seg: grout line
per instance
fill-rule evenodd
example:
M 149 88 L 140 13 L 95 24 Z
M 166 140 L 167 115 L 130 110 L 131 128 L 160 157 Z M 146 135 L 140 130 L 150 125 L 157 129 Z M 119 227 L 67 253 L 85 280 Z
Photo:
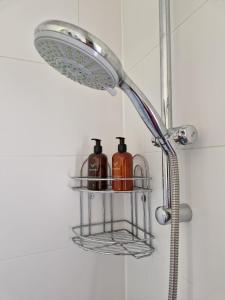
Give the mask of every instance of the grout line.
M 10 155 L 1 155 L 0 153 L 0 159 L 8 159 L 13 158 L 11 159 L 21 158 L 25 158 L 29 159 L 36 158 L 65 158 L 74 157 L 72 158 L 81 157 L 86 157 L 90 154 L 86 153 L 82 154 L 78 153 L 79 154 L 74 153 L 76 154 L 24 154 L 18 155 L 14 154 Z M 194 147 L 182 148 L 179 149 L 177 146 L 176 150 L 179 152 L 180 151 L 188 151 L 203 150 L 212 149 L 225 148 L 225 145 L 211 145 L 207 146 L 198 146 Z M 155 153 L 161 153 L 161 150 L 159 149 L 154 149 L 156 150 L 144 151 L 142 153 L 147 155 Z M 109 153 L 108 156 L 110 157 L 112 153 Z M 123 132 L 124 134 L 126 133 L 124 132 Z
M 4 56 L 0 55 L 0 59 L 4 59 L 13 60 L 25 62 L 30 63 L 34 63 L 38 64 L 45 65 L 45 63 L 40 61 L 31 60 L 27 59 L 14 57 L 8 56 Z
M 121 30 L 121 59 L 123 63 L 124 59 L 124 2 L 125 1 L 121 0 L 120 4 L 121 3 L 120 9 L 121 9 L 120 14 L 121 18 L 120 16 Z
M 68 246 L 65 247 L 57 248 L 50 250 L 42 251 L 32 252 L 28 254 L 22 255 L 20 255 L 4 259 L 0 259 L 0 264 L 3 263 L 5 263 L 20 259 L 27 258 L 35 256 L 44 255 L 42 254 L 47 254 L 60 251 L 71 248 Z
M 147 155 L 156 153 L 160 153 L 163 151 L 160 149 L 158 150 L 153 150 L 146 152 L 144 150 L 143 155 Z
M 171 34 L 173 34 L 190 19 L 191 19 L 191 17 L 197 13 L 209 0 L 207 0 L 200 4 L 194 11 L 193 9 L 192 13 L 185 18 L 178 24 L 175 27 L 171 32 Z M 153 46 L 144 56 L 137 61 L 131 66 L 127 69 L 128 72 L 132 70 L 139 64 L 143 61 L 149 56 L 150 56 L 153 51 L 157 48 L 159 47 L 159 42 Z
M 120 17 L 121 21 L 121 57 L 122 63 L 124 60 L 124 27 L 124 1 L 122 0 L 120 2 L 121 13 L 120 11 L 121 19 Z M 121 95 L 122 101 L 121 105 L 122 113 L 122 132 L 123 136 L 126 136 L 126 128 L 125 123 L 126 125 L 125 118 L 125 98 L 123 92 Z
M 185 18 L 176 26 L 175 27 L 172 31 L 172 33 L 173 33 L 183 25 L 194 15 L 210 0 L 205 0 L 205 1 L 193 10 L 192 13 Z
M 225 148 L 225 145 L 214 145 L 210 146 L 205 146 L 193 147 L 189 147 L 185 149 L 184 148 L 182 149 L 177 148 L 175 149 L 179 152 L 180 150 L 181 152 L 186 151 L 194 151 L 205 150 L 209 149 L 208 150 L 212 149 Z M 162 151 L 160 150 L 151 150 L 153 151 L 143 152 L 143 154 L 147 155 L 155 153 L 158 153 Z
M 73 158 L 80 157 L 86 157 L 90 154 L 39 154 L 35 155 L 30 154 L 12 155 L 1 155 L 0 153 L 0 159 L 19 158 L 26 158 L 30 159 L 35 158 L 60 158 L 75 157 Z
M 123 136 L 126 136 L 126 122 L 125 113 L 126 109 L 125 104 L 125 98 L 123 94 L 122 96 L 122 132 Z
M 149 56 L 151 55 L 153 51 L 159 47 L 159 43 L 158 43 L 154 45 L 144 56 L 137 61 L 130 67 L 127 69 L 127 72 L 130 72 L 131 71 L 138 65 L 143 61 Z
M 19 61 L 31 63 L 35 63 L 44 65 L 45 63 L 43 62 L 30 59 L 21 58 L 17 57 L 0 55 L 0 58 L 2 58 L 6 59 Z M 80 22 L 80 5 L 79 0 L 77 0 L 77 5 L 76 9 L 77 11 L 76 16 L 77 20 L 75 20 L 75 24 L 77 22 L 78 26 Z
M 196 150 L 200 150 L 213 149 L 221 148 L 225 148 L 225 145 L 211 145 L 207 146 L 201 146 L 191 147 L 184 149 L 179 149 L 182 151 Z
M 121 11 L 120 10 L 121 21 L 121 57 L 122 63 L 124 60 L 124 0 L 121 0 L 120 3 L 121 7 L 120 5 Z M 128 287 L 127 268 L 127 257 L 125 257 L 124 260 L 123 264 L 124 272 L 124 285 L 123 290 L 124 300 L 128 300 Z M 125 110 L 125 95 L 122 93 L 121 97 L 122 103 L 121 107 L 122 111 L 122 132 L 123 136 L 126 136 L 126 129 Z M 125 201 L 124 203 L 124 211 L 125 209 Z
M 30 158 L 28 159 L 37 158 L 62 158 L 75 157 L 73 158 L 79 157 L 83 157 L 87 158 L 90 154 L 91 153 L 86 153 L 82 154 L 78 153 L 79 154 L 74 153 L 76 154 L 20 154 L 11 154 L 13 155 L 7 154 L 0 154 L 0 159 L 19 158 Z M 112 156 L 113 154 L 113 152 L 108 152 L 108 157 Z

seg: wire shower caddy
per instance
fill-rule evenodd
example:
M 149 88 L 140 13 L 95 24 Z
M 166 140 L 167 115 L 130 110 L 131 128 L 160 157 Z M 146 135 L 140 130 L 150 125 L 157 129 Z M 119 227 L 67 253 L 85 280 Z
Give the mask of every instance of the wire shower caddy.
M 146 160 L 143 156 L 136 154 L 133 158 L 133 178 L 112 178 L 110 165 L 108 165 L 108 173 L 110 177 L 106 178 L 93 178 L 87 176 L 87 159 L 84 161 L 80 170 L 80 176 L 76 176 L 70 177 L 70 186 L 73 190 L 78 191 L 80 196 L 79 207 L 79 215 L 80 221 L 78 225 L 72 227 L 73 236 L 72 241 L 77 245 L 85 250 L 97 252 L 102 254 L 125 255 L 129 255 L 138 258 L 150 256 L 154 251 L 152 244 L 152 240 L 154 237 L 151 232 L 151 204 L 150 206 L 151 180 L 148 164 Z M 115 180 L 132 180 L 134 184 L 134 189 L 130 191 L 116 191 L 112 190 L 112 182 Z M 88 190 L 88 181 L 99 181 L 103 180 L 108 182 L 108 189 L 98 191 Z

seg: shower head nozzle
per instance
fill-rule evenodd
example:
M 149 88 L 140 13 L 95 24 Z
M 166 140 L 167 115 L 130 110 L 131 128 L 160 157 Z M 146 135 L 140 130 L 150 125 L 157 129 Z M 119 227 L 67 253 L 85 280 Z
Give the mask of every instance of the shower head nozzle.
M 157 112 L 147 98 L 129 78 L 125 73 L 119 60 L 115 54 L 101 41 L 96 37 L 79 27 L 72 24 L 60 21 L 53 20 L 44 22 L 37 27 L 35 31 L 35 46 L 37 50 L 46 62 L 67 77 L 84 85 L 99 90 L 106 90 L 114 94 L 114 87 L 119 87 L 125 92 L 132 102 L 140 116 L 153 135 L 158 141 L 162 148 L 167 154 L 174 151 L 168 140 L 168 132 L 165 126 Z
M 65 22 L 52 20 L 45 22 L 39 25 L 35 31 L 35 47 L 45 61 L 61 73 L 71 79 L 89 87 L 102 90 L 106 89 L 106 90 L 115 88 L 119 83 L 122 76 L 122 68 L 120 62 L 115 55 L 105 44 L 89 33 L 77 26 Z

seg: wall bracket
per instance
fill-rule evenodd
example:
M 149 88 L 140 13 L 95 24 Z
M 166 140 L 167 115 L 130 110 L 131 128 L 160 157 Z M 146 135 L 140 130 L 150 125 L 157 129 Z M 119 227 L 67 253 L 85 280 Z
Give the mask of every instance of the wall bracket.
M 171 222 L 171 210 L 170 208 L 166 208 L 162 206 L 160 207 L 158 207 L 155 212 L 155 216 L 159 224 L 164 225 L 170 224 Z M 179 219 L 180 217 L 180 222 L 190 222 L 192 219 L 192 212 L 191 208 L 188 204 L 184 203 L 180 204 L 180 214 Z

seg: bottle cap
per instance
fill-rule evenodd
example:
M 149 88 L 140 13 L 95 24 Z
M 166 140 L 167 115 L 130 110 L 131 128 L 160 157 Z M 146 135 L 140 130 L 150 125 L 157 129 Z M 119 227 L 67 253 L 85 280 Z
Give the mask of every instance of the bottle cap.
M 92 141 L 93 139 L 96 143 L 96 145 L 94 147 L 94 153 L 97 154 L 101 154 L 102 152 L 101 140 L 99 139 L 92 138 Z
M 118 146 L 118 152 L 122 153 L 127 151 L 127 145 L 125 143 L 125 138 L 123 137 L 117 137 L 115 138 L 120 140 L 120 142 Z

